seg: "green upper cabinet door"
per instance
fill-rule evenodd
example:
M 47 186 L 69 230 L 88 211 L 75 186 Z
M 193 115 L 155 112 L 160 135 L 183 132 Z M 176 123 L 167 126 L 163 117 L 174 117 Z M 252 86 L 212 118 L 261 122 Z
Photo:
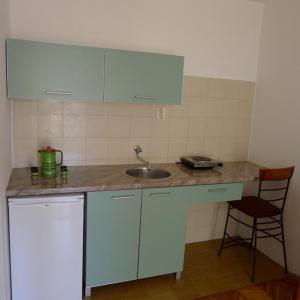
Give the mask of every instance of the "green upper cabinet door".
M 140 244 L 138 278 L 143 278 L 170 273 L 181 272 L 183 269 L 185 245 L 187 214 L 187 208 L 188 200 L 183 195 L 180 188 L 167 188 L 147 189 L 143 190 L 142 201 Z
M 106 50 L 105 65 L 105 88 L 104 101 L 111 102 L 124 102 L 141 103 L 164 104 L 180 104 L 182 96 L 183 69 L 184 57 L 169 55 L 145 53 L 139 52 L 116 50 Z
M 122 190 L 114 191 L 92 192 L 88 193 L 87 206 L 86 256 L 86 288 L 137 279 L 139 238 L 140 222 L 141 194 L 141 190 Z
M 80 100 L 103 101 L 104 87 L 104 49 L 80 46 L 65 45 L 12 39 L 7 39 L 7 78 L 8 98 L 13 99 L 34 99 L 38 100 L 47 99 L 61 99 Z

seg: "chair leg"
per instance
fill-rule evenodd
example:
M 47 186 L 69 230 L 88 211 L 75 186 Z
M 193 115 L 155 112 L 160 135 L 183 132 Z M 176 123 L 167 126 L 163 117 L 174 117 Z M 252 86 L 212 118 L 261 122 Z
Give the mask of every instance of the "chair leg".
M 254 241 L 253 252 L 252 265 L 252 269 L 251 282 L 253 283 L 255 280 L 256 261 L 257 244 L 257 220 L 255 217 L 254 222 L 254 226 L 253 237 Z
M 284 257 L 285 271 L 286 275 L 288 272 L 287 257 L 286 253 L 285 240 L 284 230 L 282 216 L 281 217 L 281 222 L 282 238 L 283 251 Z
M 220 256 L 223 249 L 224 244 L 227 231 L 229 217 L 230 209 L 230 205 L 229 203 L 228 208 L 227 215 L 225 225 L 223 236 L 223 237 L 220 248 L 218 254 L 218 256 Z
M 252 249 L 253 245 L 254 234 L 255 226 L 255 218 L 253 219 L 253 223 L 252 232 L 251 239 L 249 247 L 249 249 Z

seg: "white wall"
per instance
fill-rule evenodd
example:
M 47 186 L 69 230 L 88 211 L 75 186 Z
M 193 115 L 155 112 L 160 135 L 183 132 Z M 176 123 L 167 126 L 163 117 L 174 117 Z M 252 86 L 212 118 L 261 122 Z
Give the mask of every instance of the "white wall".
M 296 171 L 294 175 L 289 197 L 287 210 L 285 215 L 286 225 L 288 255 L 290 271 L 300 273 L 300 224 L 299 220 L 300 216 L 300 138 L 299 134 L 300 122 L 300 101 L 299 97 L 300 77 L 300 4 L 299 0 L 291 0 L 285 1 L 273 0 L 266 3 L 265 13 L 262 30 L 261 45 L 258 71 L 256 96 L 254 114 L 252 138 L 250 150 L 250 160 L 271 167 L 278 167 L 292 165 L 296 165 Z M 282 254 L 281 245 L 276 242 L 264 242 L 260 244 L 263 250 L 274 259 L 282 263 Z
M 259 42 L 263 5 L 260 3 L 247 0 L 130 0 L 123 1 L 117 0 L 91 0 L 87 1 L 79 0 L 51 0 L 46 1 L 34 0 L 11 0 L 10 28 L 11 36 L 19 38 L 83 44 L 115 48 L 143 50 L 147 51 L 178 54 L 186 56 L 185 74 L 208 77 L 246 80 L 255 81 L 256 77 Z
M 11 171 L 11 156 L 10 123 L 10 104 L 6 98 L 5 64 L 5 39 L 8 35 L 8 0 L 0 0 L 0 148 L 0 221 L 0 300 L 9 300 L 9 285 L 8 252 L 7 227 L 7 217 L 5 190 Z

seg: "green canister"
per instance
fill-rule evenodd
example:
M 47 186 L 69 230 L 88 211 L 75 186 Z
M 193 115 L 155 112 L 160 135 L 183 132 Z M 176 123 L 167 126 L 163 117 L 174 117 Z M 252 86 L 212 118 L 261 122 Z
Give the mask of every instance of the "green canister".
M 57 166 L 62 164 L 63 160 L 63 155 L 62 151 L 54 149 L 49 146 L 37 152 L 40 154 L 40 159 L 42 174 L 45 177 L 55 177 L 57 172 Z M 58 152 L 61 154 L 61 158 L 60 163 L 57 164 L 56 159 L 56 154 Z

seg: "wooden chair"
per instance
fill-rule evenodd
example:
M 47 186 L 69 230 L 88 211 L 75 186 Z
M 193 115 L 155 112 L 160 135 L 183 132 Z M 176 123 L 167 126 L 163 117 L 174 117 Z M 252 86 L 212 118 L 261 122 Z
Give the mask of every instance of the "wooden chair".
M 220 249 L 218 255 L 220 256 L 223 249 L 237 245 L 245 246 L 246 245 L 253 250 L 252 269 L 251 281 L 254 282 L 255 278 L 256 257 L 257 239 L 268 238 L 273 238 L 280 242 L 283 247 L 283 251 L 285 267 L 285 272 L 288 272 L 283 222 L 283 214 L 286 202 L 290 181 L 295 167 L 287 167 L 289 168 L 275 169 L 261 169 L 259 176 L 259 187 L 257 196 L 245 196 L 240 200 L 228 202 L 229 205 L 223 237 Z M 251 228 L 252 232 L 251 238 L 232 238 L 227 231 L 229 218 L 230 218 L 249 228 Z M 232 215 L 230 211 L 235 209 L 243 213 L 252 218 L 252 224 L 250 225 L 237 217 Z M 277 202 L 277 205 L 272 204 Z M 275 198 L 273 197 L 276 192 Z M 276 185 L 274 188 L 274 182 Z

